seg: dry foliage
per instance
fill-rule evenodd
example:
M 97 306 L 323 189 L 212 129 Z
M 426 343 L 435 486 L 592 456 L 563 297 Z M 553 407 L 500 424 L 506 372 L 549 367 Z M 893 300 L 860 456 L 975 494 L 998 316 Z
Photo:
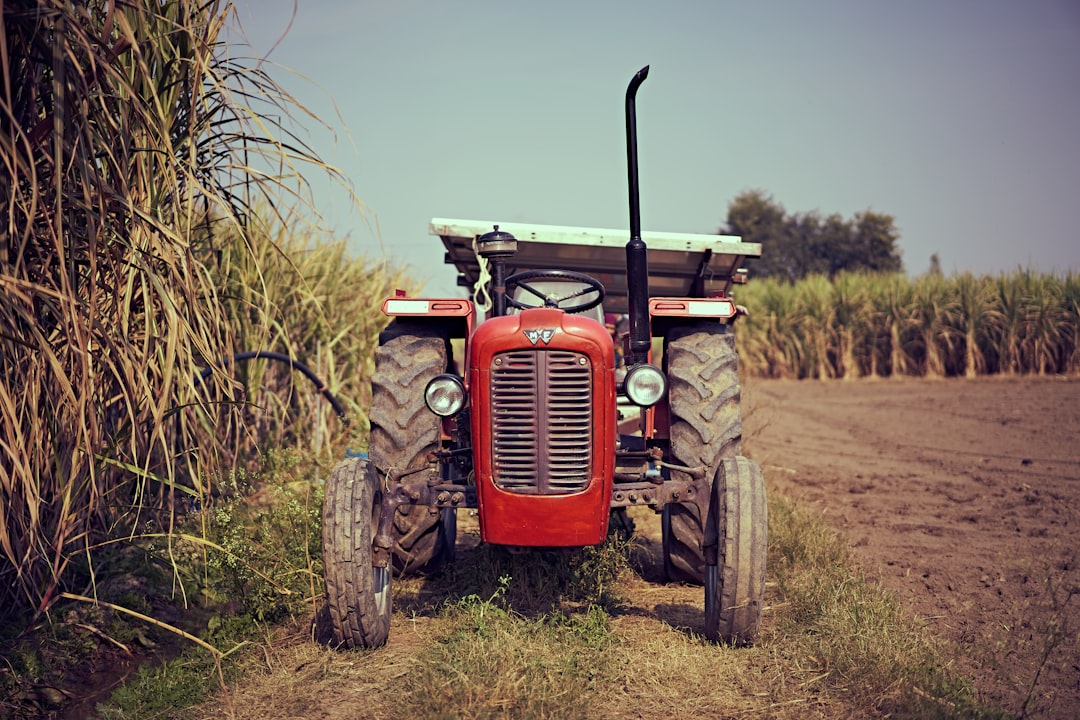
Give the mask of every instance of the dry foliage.
M 0 231 L 0 489 L 0 609 L 47 610 L 75 565 L 94 576 L 90 550 L 103 536 L 123 536 L 141 516 L 170 508 L 173 495 L 200 497 L 208 492 L 202 471 L 220 456 L 221 442 L 214 426 L 237 387 L 224 371 L 215 372 L 207 383 L 198 382 L 199 370 L 233 354 L 237 342 L 220 283 L 222 253 L 254 255 L 249 220 L 256 203 L 281 216 L 281 198 L 298 198 L 304 189 L 294 163 L 317 160 L 285 128 L 292 103 L 257 66 L 230 59 L 220 33 L 231 9 L 218 1 L 68 3 L 55 0 L 3 2 L 0 60 L 5 81 L 0 89 L 0 205 L 5 213 Z M 266 318 L 274 306 L 257 289 L 248 302 Z

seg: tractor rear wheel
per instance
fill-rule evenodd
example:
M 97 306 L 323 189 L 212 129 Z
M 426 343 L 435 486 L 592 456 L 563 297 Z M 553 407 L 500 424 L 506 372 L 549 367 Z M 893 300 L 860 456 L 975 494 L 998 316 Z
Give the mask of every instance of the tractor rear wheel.
M 367 648 L 380 647 L 386 643 L 389 633 L 391 609 L 391 580 L 389 568 L 372 566 L 372 543 L 378 519 L 381 498 L 377 473 L 364 459 L 349 458 L 336 465 L 326 483 L 323 507 L 322 543 L 327 607 L 333 642 L 337 646 Z
M 441 419 L 427 408 L 424 398 L 425 387 L 432 378 L 448 370 L 449 336 L 439 327 L 395 319 L 380 335 L 380 344 L 375 353 L 375 369 L 372 379 L 372 403 L 369 417 L 371 426 L 369 456 L 373 465 L 384 475 L 392 471 L 399 475 L 402 471 L 426 468 L 430 463 L 428 456 L 441 448 Z M 416 505 L 402 505 L 397 509 L 393 521 L 392 565 L 398 574 L 437 570 L 452 558 L 456 533 L 456 515 L 431 507 Z M 430 471 L 424 470 L 409 477 L 415 482 L 428 480 Z
M 759 466 L 750 459 L 739 457 L 724 459 L 715 476 L 706 529 L 707 545 L 716 547 L 717 563 L 705 566 L 705 634 L 711 640 L 743 645 L 756 639 L 764 603 L 767 550 L 767 507 L 765 485 Z
M 671 453 L 675 463 L 712 472 L 724 458 L 734 457 L 741 452 L 742 425 L 739 405 L 740 390 L 735 342 L 731 327 L 717 322 L 701 322 L 673 328 L 665 338 L 664 363 L 669 381 L 670 431 Z M 704 583 L 705 561 L 703 551 L 704 524 L 708 503 L 707 497 L 698 499 L 701 504 L 690 502 L 666 505 L 662 512 L 662 540 L 664 567 L 669 581 Z

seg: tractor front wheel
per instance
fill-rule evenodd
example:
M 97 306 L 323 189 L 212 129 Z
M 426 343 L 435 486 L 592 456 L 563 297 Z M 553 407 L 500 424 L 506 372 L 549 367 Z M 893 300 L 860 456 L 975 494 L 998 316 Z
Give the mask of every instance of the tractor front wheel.
M 711 640 L 741 645 L 753 641 L 757 636 L 764 602 L 767 550 L 767 510 L 765 486 L 759 465 L 744 457 L 739 456 L 723 460 L 715 476 L 706 527 L 706 552 L 711 554 L 715 546 L 716 564 L 707 564 L 705 568 L 705 634 Z
M 372 542 L 376 529 L 381 498 L 377 474 L 364 459 L 349 458 L 336 465 L 326 483 L 323 510 L 322 542 L 327 608 L 334 645 L 352 648 L 376 648 L 385 644 L 389 634 L 391 610 L 391 576 L 389 568 L 374 566 L 372 560 Z

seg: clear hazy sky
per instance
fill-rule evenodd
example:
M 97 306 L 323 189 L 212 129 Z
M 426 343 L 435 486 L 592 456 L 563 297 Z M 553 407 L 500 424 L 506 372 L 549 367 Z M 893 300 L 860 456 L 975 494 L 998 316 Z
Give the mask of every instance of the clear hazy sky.
M 296 0 L 273 0 L 236 0 L 239 18 L 255 53 L 271 52 L 272 75 L 337 132 L 306 123 L 300 133 L 330 163 L 343 169 L 368 209 L 365 216 L 349 212 L 344 196 L 312 173 L 318 205 L 336 232 L 358 255 L 387 256 L 411 265 L 434 293 L 453 292 L 453 271 L 443 267 L 441 243 L 426 232 L 431 217 L 628 228 L 623 101 L 627 82 L 642 65 L 652 68 L 637 98 L 643 230 L 711 233 L 722 227 L 730 200 L 745 189 L 764 189 L 789 212 L 854 213 L 869 209 L 895 216 L 906 270 L 920 274 L 936 251 L 946 272 L 994 273 L 1024 267 L 1049 272 L 1080 271 L 1080 0 L 1021 0 L 617 1 Z

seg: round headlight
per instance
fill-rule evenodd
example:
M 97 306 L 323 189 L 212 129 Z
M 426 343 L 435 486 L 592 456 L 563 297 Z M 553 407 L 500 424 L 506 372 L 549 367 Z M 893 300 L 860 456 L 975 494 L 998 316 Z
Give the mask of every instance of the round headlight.
M 437 415 L 447 417 L 457 414 L 464 406 L 466 394 L 462 381 L 458 377 L 444 373 L 432 379 L 428 384 L 425 390 L 425 401 L 428 408 Z
M 628 399 L 636 405 L 643 407 L 651 407 L 662 399 L 667 389 L 666 377 L 660 369 L 650 364 L 641 364 L 631 368 L 624 379 L 624 392 Z

